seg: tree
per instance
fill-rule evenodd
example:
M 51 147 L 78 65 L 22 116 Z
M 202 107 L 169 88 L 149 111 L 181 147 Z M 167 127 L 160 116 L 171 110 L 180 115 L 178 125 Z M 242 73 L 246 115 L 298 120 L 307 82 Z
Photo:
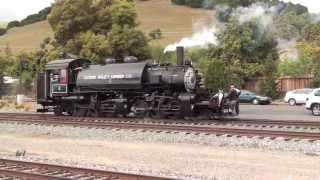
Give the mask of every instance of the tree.
M 310 61 L 311 61 L 311 71 L 308 72 L 313 75 L 313 79 L 312 86 L 315 88 L 319 88 L 320 86 L 320 70 L 319 72 L 320 66 L 320 48 L 317 43 L 318 42 L 304 42 L 299 44 L 299 48 L 302 53 L 301 54 Z
M 264 78 L 263 82 L 260 84 L 261 92 L 263 94 L 273 98 L 278 98 L 279 96 L 278 87 L 276 82 L 277 78 L 277 70 L 276 72 L 277 67 L 277 63 L 279 58 L 278 55 L 277 51 L 274 48 L 274 50 L 270 52 L 266 59 L 264 67 Z
M 142 60 L 150 56 L 147 38 L 143 33 L 135 29 L 137 25 L 133 2 L 129 0 L 117 0 L 113 1 L 97 0 L 77 1 L 79 0 L 66 0 L 62 1 L 56 1 L 50 14 L 48 17 L 49 22 L 54 32 L 55 41 L 52 45 L 56 51 L 63 50 L 73 54 L 92 59 L 97 62 L 103 62 L 103 59 L 110 56 L 120 59 L 127 55 L 136 56 Z
M 202 68 L 205 75 L 205 83 L 206 87 L 214 92 L 216 92 L 219 90 L 225 89 L 226 85 L 227 87 L 226 80 L 221 77 L 225 77 L 226 73 L 226 69 L 225 64 L 223 61 L 214 59 L 210 60 L 206 59 L 201 60 L 203 61 Z
M 159 28 L 154 30 L 153 30 L 149 33 L 149 37 L 153 40 L 158 40 L 162 38 L 162 33 L 160 29 Z
M 320 23 L 313 23 L 315 24 L 310 24 L 304 28 L 303 33 L 303 37 L 305 41 L 311 41 L 317 43 L 320 47 Z
M 294 39 L 300 38 L 303 33 L 304 28 L 310 24 L 311 22 L 311 18 L 309 14 L 308 13 L 302 14 L 298 14 L 294 11 L 288 11 L 282 13 L 274 19 L 277 33 L 277 36 L 281 38 L 287 39 L 296 38 Z
M 7 26 L 7 30 L 15 27 L 19 27 L 20 26 L 20 22 L 18 21 L 12 21 L 8 23 Z
M 7 30 L 4 28 L 0 28 L 0 36 L 4 35 L 5 33 L 6 35 Z

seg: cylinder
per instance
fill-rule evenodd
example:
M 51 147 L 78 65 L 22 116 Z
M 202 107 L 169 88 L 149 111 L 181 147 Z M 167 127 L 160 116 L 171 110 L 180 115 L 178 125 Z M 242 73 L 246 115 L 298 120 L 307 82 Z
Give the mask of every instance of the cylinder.
M 180 66 L 184 65 L 184 47 L 178 47 L 176 48 L 177 60 L 177 65 L 182 65 Z

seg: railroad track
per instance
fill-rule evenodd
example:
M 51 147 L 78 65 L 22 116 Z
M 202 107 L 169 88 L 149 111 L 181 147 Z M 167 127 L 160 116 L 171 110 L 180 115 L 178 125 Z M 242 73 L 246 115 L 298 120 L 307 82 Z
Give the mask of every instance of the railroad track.
M 211 120 L 209 121 L 207 120 L 159 120 L 161 119 L 156 120 L 146 119 L 148 120 L 141 119 L 119 118 L 85 118 L 81 117 L 61 116 L 56 116 L 45 114 L 22 114 L 4 113 L 0 113 L 0 120 L 6 120 L 11 119 L 15 121 L 25 121 L 26 118 L 36 120 L 60 121 L 79 122 L 107 122 L 126 123 L 157 124 L 178 125 L 195 126 L 199 126 L 222 125 L 226 125 L 240 127 L 266 127 L 275 128 L 298 129 L 312 129 L 310 130 L 319 129 L 320 131 L 320 122 L 310 121 L 301 121 L 295 120 L 287 121 L 289 120 L 284 121 L 263 119 L 258 120 L 256 119 L 233 119 Z
M 139 120 L 117 119 L 109 120 L 105 118 L 88 118 L 66 117 L 57 117 L 50 115 L 10 114 L 0 114 L 0 121 L 46 125 L 66 125 L 78 127 L 84 127 L 102 129 L 124 129 L 148 131 L 174 133 L 201 134 L 223 136 L 221 135 L 230 136 L 235 136 L 239 137 L 244 136 L 251 138 L 254 137 L 275 139 L 280 137 L 286 140 L 291 140 L 293 139 L 298 140 L 305 139 L 311 141 L 320 140 L 320 133 L 274 130 L 264 130 L 258 129 L 238 128 L 243 126 L 248 127 L 273 127 L 292 128 L 297 129 L 301 128 L 318 129 L 320 128 L 320 123 L 316 122 L 290 121 L 281 121 L 259 120 L 245 120 L 198 122 L 194 122 L 178 121 L 174 122 L 159 120 L 161 121 L 149 121 Z M 231 127 L 212 127 L 206 125 L 219 124 L 231 125 Z M 240 127 L 232 127 L 236 125 Z
M 109 179 L 116 180 L 165 180 L 166 178 L 138 175 L 123 173 L 107 171 L 103 171 L 90 169 L 71 167 L 55 165 L 44 164 L 31 162 L 19 161 L 12 160 L 0 159 L 0 179 L 15 179 L 38 180 L 69 180 L 73 179 L 82 180 L 111 180 Z

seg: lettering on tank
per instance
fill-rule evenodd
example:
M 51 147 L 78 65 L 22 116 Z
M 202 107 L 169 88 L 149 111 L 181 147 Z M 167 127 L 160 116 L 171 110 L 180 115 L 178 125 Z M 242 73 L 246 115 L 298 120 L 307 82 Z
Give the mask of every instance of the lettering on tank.
M 118 74 L 113 75 L 104 74 L 95 76 L 90 75 L 86 76 L 82 76 L 82 79 L 87 80 L 100 80 L 115 79 L 130 79 L 134 78 L 133 74 L 120 74 L 116 75 Z

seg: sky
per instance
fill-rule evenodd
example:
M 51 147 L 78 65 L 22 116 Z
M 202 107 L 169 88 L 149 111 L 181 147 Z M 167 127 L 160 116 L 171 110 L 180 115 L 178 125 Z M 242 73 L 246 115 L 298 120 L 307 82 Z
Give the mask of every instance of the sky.
M 50 6 L 50 4 L 55 1 L 53 0 L 2 0 L 0 8 L 0 21 L 5 21 L 20 20 L 31 14 L 37 13 L 39 11 L 45 7 Z M 284 0 L 282 1 L 288 2 L 299 3 L 308 7 L 310 12 L 315 13 L 320 13 L 320 4 L 319 0 Z
M 23 19 L 27 16 L 38 12 L 44 8 L 50 6 L 53 1 L 54 3 L 54 0 L 3 0 L 1 1 L 0 12 L 0 21 L 6 21 L 19 20 Z

